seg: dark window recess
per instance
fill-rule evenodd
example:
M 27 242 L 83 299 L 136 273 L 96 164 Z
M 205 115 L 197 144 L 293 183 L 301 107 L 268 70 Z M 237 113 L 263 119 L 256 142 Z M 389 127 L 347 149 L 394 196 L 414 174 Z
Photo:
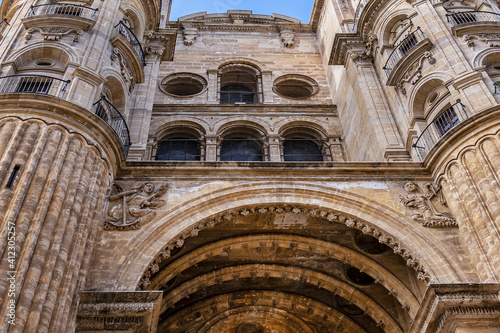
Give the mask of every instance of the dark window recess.
M 226 139 L 221 143 L 220 156 L 220 161 L 263 161 L 262 149 L 260 144 L 252 140 L 244 139 Z
M 452 107 L 451 107 L 446 110 L 438 117 L 435 119 L 434 124 L 436 128 L 440 135 L 441 136 L 442 136 L 452 128 L 458 124 L 460 123 L 460 121 L 455 111 Z
M 403 40 L 399 46 L 399 51 L 401 55 L 404 55 L 418 43 L 418 40 L 414 33 L 410 35 Z
M 42 80 L 33 79 L 21 81 L 18 86 L 16 90 L 16 92 L 30 93 L 47 94 L 49 91 L 52 84 L 52 80 L 50 79 L 43 78 Z
M 156 160 L 179 161 L 200 161 L 199 146 L 198 140 L 192 139 L 184 139 L 180 138 L 178 139 L 170 139 L 162 141 L 159 144 L 156 156 Z
M 6 188 L 12 188 L 16 178 L 20 169 L 20 167 L 19 165 L 15 165 L 13 169 L 9 178 L 6 185 Z
M 283 152 L 284 161 L 323 161 L 323 157 L 318 145 L 313 141 L 310 140 L 292 139 L 284 141 Z
M 251 89 L 243 85 L 239 84 L 229 84 L 222 87 L 221 86 L 220 101 L 221 104 L 233 104 L 238 103 L 255 104 L 255 92 Z

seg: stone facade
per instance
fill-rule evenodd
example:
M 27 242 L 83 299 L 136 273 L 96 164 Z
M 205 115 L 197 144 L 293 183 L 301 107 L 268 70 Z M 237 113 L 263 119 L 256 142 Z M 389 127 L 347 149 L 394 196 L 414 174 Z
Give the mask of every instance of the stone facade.
M 0 51 L 0 306 L 0 332 L 231 332 L 304 332 L 431 333 L 500 332 L 500 29 L 500 9 L 495 1 L 316 0 L 309 24 L 280 14 L 260 15 L 241 9 L 216 14 L 196 13 L 169 22 L 170 0 L 36 2 L 6 0 L 1 4 Z

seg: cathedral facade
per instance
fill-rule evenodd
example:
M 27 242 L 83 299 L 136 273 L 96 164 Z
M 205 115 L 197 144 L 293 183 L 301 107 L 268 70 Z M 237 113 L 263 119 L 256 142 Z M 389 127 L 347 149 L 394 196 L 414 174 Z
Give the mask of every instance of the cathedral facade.
M 169 21 L 171 0 L 43 1 L 4 0 L 1 5 L 0 57 L 0 332 L 322 333 L 500 333 L 500 7 L 495 0 L 316 0 L 308 24 L 281 14 L 261 15 L 243 9 L 214 14 L 196 13 Z

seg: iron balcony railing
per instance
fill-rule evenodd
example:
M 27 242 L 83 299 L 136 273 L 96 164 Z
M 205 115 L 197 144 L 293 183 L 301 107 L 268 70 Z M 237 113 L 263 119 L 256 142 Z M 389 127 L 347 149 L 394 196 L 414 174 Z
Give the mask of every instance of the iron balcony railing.
M 409 51 L 420 42 L 424 40 L 426 35 L 421 31 L 420 27 L 416 27 L 418 28 L 412 32 L 399 43 L 395 46 L 393 50 L 389 56 L 383 68 L 385 71 L 387 76 L 389 76 L 401 58 Z
M 360 0 L 356 7 L 354 18 L 354 24 L 353 22 L 352 32 L 357 32 L 357 25 L 359 21 L 359 18 L 363 9 L 369 1 L 370 0 Z
M 495 89 L 495 90 L 494 94 L 496 95 L 500 94 L 500 84 L 499 82 L 495 82 L 494 84 L 493 82 L 493 85 Z
M 416 151 L 421 161 L 424 161 L 426 155 L 445 134 L 454 127 L 468 118 L 468 116 L 462 103 L 458 99 L 456 103 L 451 106 L 434 119 L 424 130 L 417 140 L 412 146 Z
M 500 22 L 500 14 L 491 12 L 481 11 L 468 11 L 466 12 L 461 12 L 449 14 L 446 14 L 448 22 L 454 25 L 458 25 L 462 24 L 478 22 Z
M 50 3 L 52 4 L 32 5 L 30 8 L 30 10 L 27 16 L 29 17 L 41 15 L 65 15 L 76 16 L 89 19 L 94 20 L 98 9 L 74 4 L 60 3 Z
M 0 22 L 0 33 L 3 32 L 3 31 L 7 25 L 9 25 L 8 21 L 7 23 L 7 18 L 5 18 L 1 21 Z
M 132 31 L 121 21 L 119 21 L 119 23 L 114 27 L 118 29 L 118 33 L 124 37 L 131 45 L 132 47 L 136 52 L 141 60 L 143 66 L 145 66 L 146 65 L 145 60 L 144 53 L 141 45 L 138 39 Z
M 11 76 L 0 77 L 0 94 L 13 93 L 33 93 L 53 96 L 59 98 L 63 98 L 70 80 L 63 80 L 51 77 L 39 75 L 11 75 Z
M 93 112 L 108 124 L 118 136 L 123 146 L 126 157 L 130 146 L 130 137 L 128 127 L 123 117 L 120 112 L 116 109 L 112 103 L 107 100 L 103 95 L 100 100 L 93 104 Z

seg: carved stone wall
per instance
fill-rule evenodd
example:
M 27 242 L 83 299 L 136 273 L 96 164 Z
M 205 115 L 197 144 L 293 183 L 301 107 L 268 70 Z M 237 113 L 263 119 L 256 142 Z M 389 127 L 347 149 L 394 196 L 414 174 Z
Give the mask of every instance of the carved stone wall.
M 66 332 L 71 331 L 75 315 L 76 291 L 84 285 L 96 234 L 96 227 L 103 209 L 104 197 L 108 184 L 108 167 L 96 147 L 88 144 L 85 138 L 59 125 L 49 125 L 41 119 L 22 120 L 12 117 L 0 119 L 0 178 L 2 182 L 0 190 L 1 256 L 0 271 L 8 273 L 13 280 L 0 279 L 0 317 L 7 318 L 9 304 L 15 303 L 15 325 L 9 325 L 5 320 L 1 322 L 0 332 L 19 332 L 21 328 L 33 332 Z M 6 244 L 9 227 L 15 227 L 15 242 Z M 17 176 L 13 171 L 18 168 Z

